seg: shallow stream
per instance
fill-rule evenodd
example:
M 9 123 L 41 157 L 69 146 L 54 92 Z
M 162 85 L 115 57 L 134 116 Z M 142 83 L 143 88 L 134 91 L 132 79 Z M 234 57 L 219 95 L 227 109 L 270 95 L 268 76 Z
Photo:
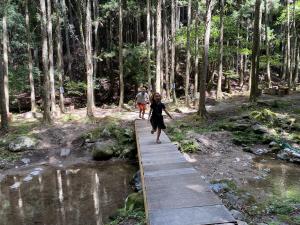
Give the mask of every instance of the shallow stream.
M 255 177 L 248 181 L 247 185 L 244 186 L 244 189 L 251 193 L 258 199 L 265 200 L 273 198 L 282 199 L 296 199 L 300 202 L 300 165 L 283 161 L 273 159 L 270 157 L 260 157 L 255 160 L 254 165 L 256 169 L 264 171 L 266 178 L 259 177 Z
M 110 162 L 106 163 L 99 163 L 79 164 L 64 168 L 48 166 L 42 166 L 20 169 L 14 174 L 0 175 L 0 225 L 31 225 L 35 224 L 50 225 L 101 225 L 106 223 L 109 216 L 115 213 L 117 209 L 123 206 L 125 198 L 131 191 L 129 183 L 135 171 L 135 167 L 124 162 Z

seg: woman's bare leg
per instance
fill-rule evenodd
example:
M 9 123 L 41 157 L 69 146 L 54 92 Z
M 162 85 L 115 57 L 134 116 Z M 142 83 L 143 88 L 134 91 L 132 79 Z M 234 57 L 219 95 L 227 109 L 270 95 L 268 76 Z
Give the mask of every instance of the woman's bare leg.
M 156 143 L 159 144 L 161 143 L 160 138 L 161 133 L 161 129 L 159 127 L 157 130 L 157 138 Z

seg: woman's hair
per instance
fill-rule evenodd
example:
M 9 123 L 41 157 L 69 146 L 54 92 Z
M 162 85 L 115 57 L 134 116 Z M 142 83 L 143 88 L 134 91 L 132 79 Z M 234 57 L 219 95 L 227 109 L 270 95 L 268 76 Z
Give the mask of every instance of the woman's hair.
M 161 93 L 155 92 L 151 95 L 150 102 L 151 100 L 151 104 L 155 102 L 155 99 L 154 99 L 156 95 L 162 96 L 159 94 Z

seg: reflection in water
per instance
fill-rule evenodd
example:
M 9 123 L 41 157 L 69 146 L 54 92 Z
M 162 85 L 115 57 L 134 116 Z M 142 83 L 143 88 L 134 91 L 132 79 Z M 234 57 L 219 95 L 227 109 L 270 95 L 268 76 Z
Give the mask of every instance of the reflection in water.
M 255 166 L 258 169 L 264 171 L 270 171 L 266 179 L 262 179 L 256 180 L 254 179 L 249 182 L 244 188 L 255 196 L 259 199 L 264 199 L 276 196 L 280 198 L 287 198 L 300 199 L 300 167 L 298 164 L 288 163 L 284 161 L 274 160 L 266 157 L 256 159 Z
M 47 168 L 37 176 L 33 176 L 32 180 L 26 182 L 23 180 L 26 175 L 18 176 L 6 176 L 0 183 L 0 225 L 30 225 L 34 224 L 51 225 L 80 225 L 84 224 L 91 225 L 101 225 L 105 223 L 110 215 L 123 205 L 124 201 L 130 190 L 128 182 L 133 175 L 135 168 L 124 163 L 100 165 L 79 165 L 66 169 Z M 15 188 L 10 187 L 19 182 L 19 186 Z

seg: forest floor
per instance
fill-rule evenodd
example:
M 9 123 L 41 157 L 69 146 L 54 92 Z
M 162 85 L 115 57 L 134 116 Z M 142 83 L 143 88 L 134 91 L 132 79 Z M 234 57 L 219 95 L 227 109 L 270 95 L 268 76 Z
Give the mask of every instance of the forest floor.
M 263 96 L 259 99 L 259 103 L 255 105 L 249 103 L 246 95 L 237 95 L 218 103 L 214 103 L 207 106 L 208 114 L 208 120 L 201 120 L 196 114 L 196 109 L 188 109 L 184 107 L 169 105 L 171 113 L 175 117 L 175 121 L 167 120 L 168 127 L 167 132 L 183 153 L 188 161 L 192 163 L 204 179 L 211 183 L 214 191 L 222 198 L 224 202 L 236 215 L 241 220 L 245 220 L 250 224 L 300 224 L 300 191 L 295 188 L 300 186 L 299 176 L 300 170 L 300 165 L 278 160 L 273 153 L 267 154 L 261 153 L 269 148 L 269 143 L 261 141 L 262 134 L 256 135 L 249 131 L 243 120 L 240 125 L 241 130 L 226 129 L 234 122 L 239 121 L 255 111 L 259 112 L 268 109 L 275 113 L 294 118 L 298 123 L 300 108 L 300 93 L 295 93 L 285 97 Z M 120 110 L 115 107 L 95 108 L 95 120 L 86 120 L 86 109 L 78 109 L 60 116 L 53 125 L 45 127 L 41 123 L 39 118 L 30 118 L 27 113 L 14 115 L 10 133 L 0 136 L 0 174 L 16 173 L 26 166 L 33 165 L 47 164 L 57 166 L 64 165 L 64 166 L 91 161 L 91 153 L 82 149 L 82 137 L 96 129 L 108 126 L 107 120 L 116 120 L 123 126 L 131 126 L 132 122 L 139 116 L 134 107 L 130 110 Z M 4 146 L 19 136 L 33 137 L 39 141 L 34 149 L 23 152 L 10 152 Z M 130 218 L 118 224 L 137 224 L 136 220 Z M 288 132 L 284 131 L 283 135 L 287 137 L 293 135 L 299 137 L 297 132 Z M 278 204 L 279 200 L 285 204 Z

